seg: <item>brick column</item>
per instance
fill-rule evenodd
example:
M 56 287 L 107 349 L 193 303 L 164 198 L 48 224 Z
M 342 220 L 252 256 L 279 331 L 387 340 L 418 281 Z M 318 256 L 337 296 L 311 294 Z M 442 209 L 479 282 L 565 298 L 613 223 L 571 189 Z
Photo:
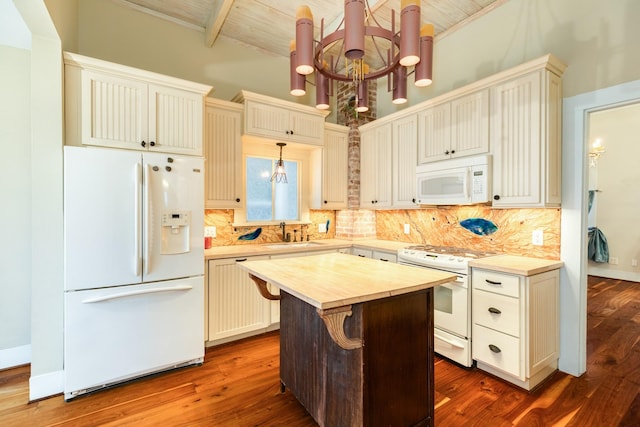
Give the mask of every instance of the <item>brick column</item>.
M 360 137 L 359 126 L 376 119 L 376 82 L 372 81 L 369 85 L 369 111 L 362 113 L 355 112 L 355 91 L 353 83 L 337 82 L 337 105 L 338 111 L 337 118 L 338 124 L 349 126 L 348 167 L 348 211 L 338 211 L 336 217 L 336 238 L 375 238 L 376 234 L 375 221 L 375 211 L 359 210 L 360 188 Z

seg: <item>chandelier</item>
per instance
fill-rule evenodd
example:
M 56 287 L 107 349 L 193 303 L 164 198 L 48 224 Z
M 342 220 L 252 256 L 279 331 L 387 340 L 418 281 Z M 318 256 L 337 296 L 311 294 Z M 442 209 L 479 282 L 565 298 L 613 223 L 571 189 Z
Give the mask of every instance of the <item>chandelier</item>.
M 427 23 L 420 28 L 420 0 L 401 0 L 400 32 L 395 29 L 395 10 L 391 15 L 391 29 L 383 28 L 374 17 L 367 0 L 345 0 L 344 15 L 336 30 L 325 36 L 324 18 L 321 22 L 319 39 L 314 39 L 313 17 L 308 6 L 299 6 L 296 12 L 296 38 L 290 44 L 290 93 L 296 97 L 306 94 L 306 76 L 315 74 L 316 109 L 329 109 L 329 96 L 333 94 L 333 81 L 351 82 L 354 86 L 356 111 L 363 112 L 368 110 L 368 83 L 387 75 L 387 89 L 393 93 L 392 103 L 401 104 L 407 102 L 407 77 L 410 73 L 408 68 L 413 66 L 416 86 L 423 87 L 432 84 L 432 63 L 434 26 Z

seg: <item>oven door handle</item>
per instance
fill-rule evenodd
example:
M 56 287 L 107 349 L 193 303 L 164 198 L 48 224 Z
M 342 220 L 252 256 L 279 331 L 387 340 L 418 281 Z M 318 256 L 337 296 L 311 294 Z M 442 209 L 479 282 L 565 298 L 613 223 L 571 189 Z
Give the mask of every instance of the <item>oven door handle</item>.
M 452 346 L 453 347 L 461 349 L 464 349 L 464 346 L 452 340 L 447 339 L 436 334 L 434 336 L 435 340 L 436 339 Z

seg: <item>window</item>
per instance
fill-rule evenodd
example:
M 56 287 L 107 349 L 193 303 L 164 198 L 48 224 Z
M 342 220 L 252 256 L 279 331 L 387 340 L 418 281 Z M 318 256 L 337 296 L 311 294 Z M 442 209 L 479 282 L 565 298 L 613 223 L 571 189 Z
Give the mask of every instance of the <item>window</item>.
M 248 156 L 245 158 L 246 182 L 246 222 L 299 220 L 298 161 L 284 161 L 288 183 L 279 183 L 271 182 L 271 178 L 277 159 Z

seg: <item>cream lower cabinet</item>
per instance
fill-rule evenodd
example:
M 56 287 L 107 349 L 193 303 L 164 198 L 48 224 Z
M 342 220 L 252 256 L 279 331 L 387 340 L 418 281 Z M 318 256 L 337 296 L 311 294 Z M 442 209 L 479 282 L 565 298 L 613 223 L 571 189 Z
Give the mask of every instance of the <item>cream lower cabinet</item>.
M 351 254 L 357 256 L 368 258 L 376 259 L 385 262 L 390 262 L 397 263 L 397 253 L 393 252 L 385 251 L 377 249 L 376 250 L 360 247 L 353 246 L 351 250 Z
M 530 391 L 557 369 L 559 352 L 559 269 L 530 276 L 523 276 L 476 268 L 472 268 L 472 355 L 479 368 Z
M 75 54 L 65 51 L 65 117 L 66 145 L 89 145 L 202 156 L 204 96 L 210 91 L 211 87 Z
M 268 255 L 248 257 L 208 260 L 208 345 L 218 344 L 261 333 L 267 331 L 271 321 L 271 306 L 270 301 L 263 298 L 258 291 L 256 285 L 250 278 L 247 272 L 238 267 L 237 263 L 249 260 L 269 259 Z
M 236 103 L 207 98 L 205 106 L 205 128 L 204 145 L 205 167 L 205 207 L 211 209 L 232 209 L 241 208 L 244 204 L 242 197 L 243 192 L 242 183 L 242 143 L 241 139 L 242 125 L 242 106 Z

